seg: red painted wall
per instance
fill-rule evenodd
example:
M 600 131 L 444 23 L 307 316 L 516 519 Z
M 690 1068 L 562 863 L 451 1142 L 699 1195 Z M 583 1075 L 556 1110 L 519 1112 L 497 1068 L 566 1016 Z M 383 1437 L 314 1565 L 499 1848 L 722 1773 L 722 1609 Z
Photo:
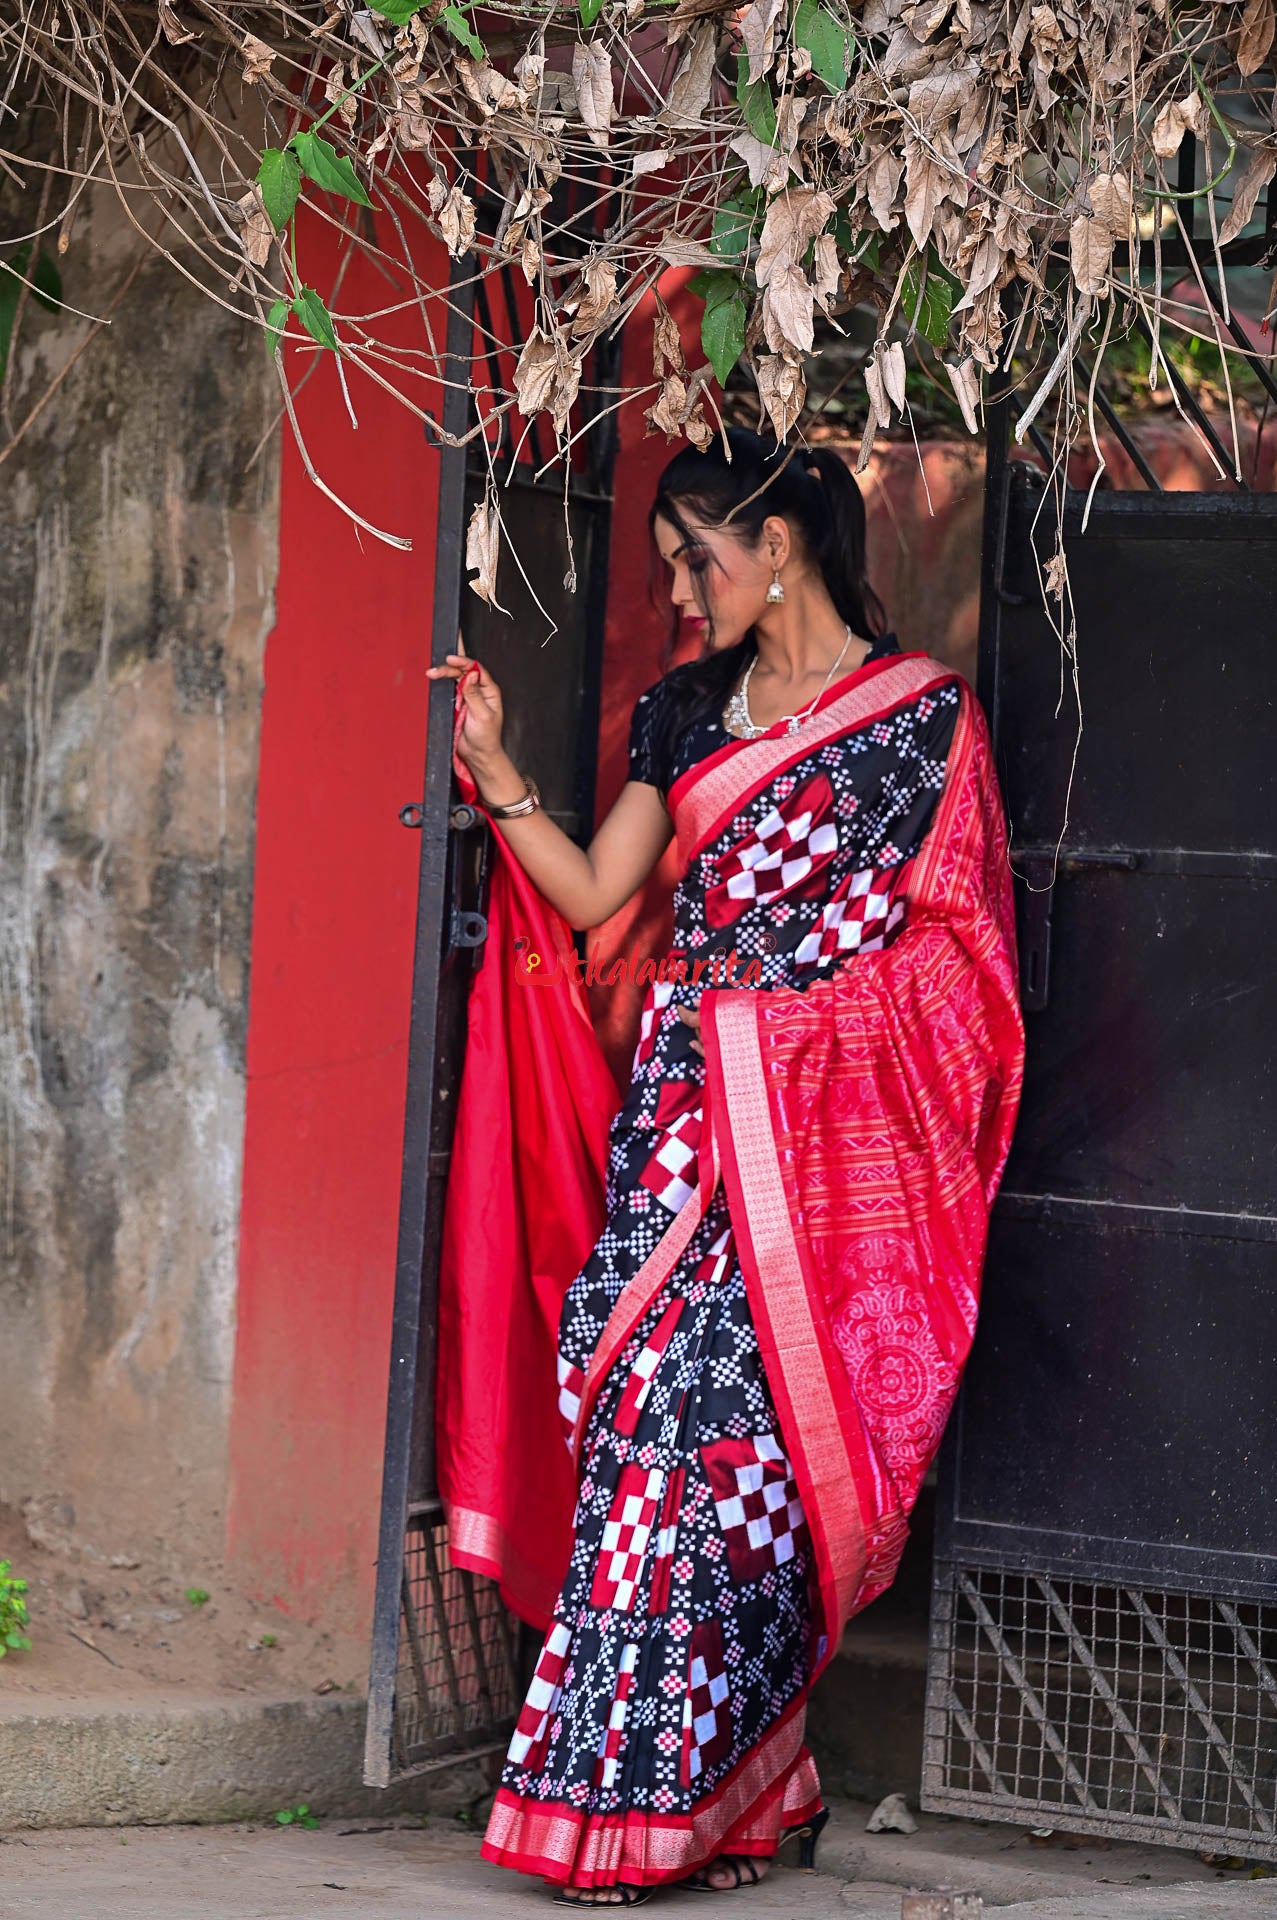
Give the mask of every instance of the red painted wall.
M 361 532 L 309 482 L 289 431 L 284 427 L 277 622 L 267 646 L 259 782 L 236 1366 L 232 1415 L 228 1552 L 232 1571 L 246 1591 L 337 1629 L 365 1632 L 373 1580 L 393 1281 L 418 843 L 396 820 L 398 807 L 422 791 L 438 461 L 415 418 L 355 372 L 349 376 L 359 432 L 351 430 L 331 356 L 323 356 L 296 401 L 314 465 L 373 524 L 414 539 L 412 553 L 399 553 Z M 309 219 L 298 233 L 303 275 L 321 290 L 333 286 L 337 263 L 331 228 Z M 389 305 L 387 281 L 354 254 L 334 304 L 349 313 Z M 297 349 L 290 370 L 294 385 L 314 357 Z M 440 248 L 428 266 L 442 281 L 448 266 Z

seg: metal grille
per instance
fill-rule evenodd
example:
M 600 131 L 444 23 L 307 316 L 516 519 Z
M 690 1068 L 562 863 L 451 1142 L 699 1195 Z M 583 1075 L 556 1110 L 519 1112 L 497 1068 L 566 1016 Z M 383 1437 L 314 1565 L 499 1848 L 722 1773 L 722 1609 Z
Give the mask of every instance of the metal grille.
M 928 1686 L 922 1803 L 926 1808 L 1183 1845 L 1219 1842 L 1256 1858 L 1277 1859 L 1277 1605 L 1212 1596 L 1112 1586 L 1030 1572 L 970 1567 L 940 1561 L 937 1567 Z
M 423 1770 L 464 1753 L 468 1757 L 502 1748 L 509 1738 L 517 1709 L 517 1653 L 514 1626 L 493 1583 L 449 1562 L 447 1524 L 434 1510 L 409 1514 L 403 1567 L 401 1626 L 395 1696 L 394 1732 L 397 1773 Z

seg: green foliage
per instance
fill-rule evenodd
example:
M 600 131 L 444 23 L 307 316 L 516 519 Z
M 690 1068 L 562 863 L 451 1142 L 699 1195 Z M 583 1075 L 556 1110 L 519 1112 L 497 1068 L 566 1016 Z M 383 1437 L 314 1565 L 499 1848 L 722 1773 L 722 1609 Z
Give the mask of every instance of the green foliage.
M 371 206 L 372 202 L 355 173 L 353 164 L 348 156 L 340 155 L 333 146 L 318 133 L 300 131 L 294 135 L 290 144 L 297 155 L 303 174 L 321 189 L 342 195 L 360 205 Z
M 207 1590 L 194 1586 L 185 1590 L 185 1598 L 192 1607 L 197 1609 L 207 1604 L 211 1597 Z
M 263 1632 L 260 1636 L 259 1646 L 269 1649 L 278 1646 L 278 1635 L 272 1632 Z
M 266 212 L 277 232 L 285 226 L 292 215 L 300 192 L 301 170 L 298 159 L 292 151 L 268 148 L 263 153 L 256 179 Z
M 336 351 L 338 344 L 332 318 L 322 298 L 314 289 L 303 287 L 293 302 L 292 311 L 309 333 L 320 345 Z
M 940 266 L 933 248 L 928 250 L 925 283 L 921 263 L 914 261 L 907 270 L 902 295 L 902 312 L 910 327 L 916 322 L 917 330 L 940 351 L 947 345 L 950 320 L 958 289 L 957 283 Z
M 469 9 L 450 4 L 444 7 L 438 18 L 462 45 L 474 60 L 483 60 L 486 56 L 485 47 L 475 33 L 467 16 Z
M 792 21 L 795 44 L 806 49 L 811 57 L 813 71 L 834 92 L 841 92 L 847 84 L 850 64 L 855 45 L 854 35 L 818 0 L 800 0 Z
M 748 78 L 749 68 L 749 56 L 743 52 L 738 55 L 738 73 L 736 95 L 748 129 L 761 143 L 771 146 L 775 142 L 777 130 L 774 100 L 765 76 L 751 83 Z
M 31 243 L 27 242 L 0 264 L 0 382 L 4 377 L 11 343 L 13 326 L 22 296 L 24 281 L 30 281 L 30 299 L 46 311 L 58 312 L 62 295 L 62 284 L 58 268 L 48 254 L 40 253 L 30 269 Z
M 296 1826 L 309 1830 L 318 1829 L 319 1821 L 312 1815 L 308 1803 L 303 1803 L 295 1807 L 278 1810 L 272 1816 L 276 1824 L 281 1827 Z
M 712 252 L 725 261 L 743 264 L 748 251 L 751 235 L 759 215 L 759 194 L 756 189 L 737 194 L 720 204 L 715 211 L 709 244 Z
M 588 28 L 592 25 L 602 10 L 603 0 L 578 0 L 579 14 L 583 25 Z
M 428 0 L 369 0 L 370 9 L 398 26 L 404 25 L 428 4 Z
M 10 1575 L 10 1561 L 4 1560 L 0 1562 L 0 1660 L 11 1651 L 24 1651 L 30 1648 L 30 1640 L 25 1631 L 30 1619 L 25 1596 L 28 1586 L 27 1580 Z
M 720 384 L 725 386 L 729 374 L 743 352 L 747 312 L 744 291 L 737 273 L 724 269 L 711 269 L 698 274 L 689 289 L 704 299 L 705 305 L 701 331 L 702 346 Z

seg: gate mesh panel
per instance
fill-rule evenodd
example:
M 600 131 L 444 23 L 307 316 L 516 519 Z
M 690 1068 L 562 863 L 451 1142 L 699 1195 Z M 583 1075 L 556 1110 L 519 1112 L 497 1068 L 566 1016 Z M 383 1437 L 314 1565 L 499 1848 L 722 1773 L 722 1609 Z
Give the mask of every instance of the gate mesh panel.
M 1115 1836 L 1186 1845 L 1216 1843 L 1251 1857 L 1277 1859 L 1277 1606 L 1220 1597 L 1100 1585 L 1093 1582 L 939 1562 L 933 1604 L 922 1796 L 925 1807 Z
M 432 1515 L 411 1515 L 406 1536 L 394 1722 L 396 1771 L 423 1767 L 442 1759 L 486 1752 L 506 1744 L 517 1712 L 517 1655 L 514 1628 L 494 1583 L 450 1564 L 446 1521 Z

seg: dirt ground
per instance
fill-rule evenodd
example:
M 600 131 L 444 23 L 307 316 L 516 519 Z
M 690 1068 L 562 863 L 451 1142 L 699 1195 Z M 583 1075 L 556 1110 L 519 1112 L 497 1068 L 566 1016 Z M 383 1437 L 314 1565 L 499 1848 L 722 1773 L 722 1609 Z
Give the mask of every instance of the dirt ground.
M 27 1694 L 66 1699 L 105 1696 L 121 1701 L 158 1691 L 195 1696 L 222 1690 L 279 1697 L 364 1689 L 366 1654 L 358 1642 L 315 1630 L 272 1607 L 257 1607 L 232 1592 L 219 1563 L 203 1564 L 183 1581 L 128 1560 L 87 1553 L 61 1531 L 56 1510 L 31 1509 L 24 1515 L 0 1506 L 0 1561 L 10 1560 L 12 1574 L 29 1580 L 30 1650 L 0 1660 L 0 1696 L 19 1701 Z

